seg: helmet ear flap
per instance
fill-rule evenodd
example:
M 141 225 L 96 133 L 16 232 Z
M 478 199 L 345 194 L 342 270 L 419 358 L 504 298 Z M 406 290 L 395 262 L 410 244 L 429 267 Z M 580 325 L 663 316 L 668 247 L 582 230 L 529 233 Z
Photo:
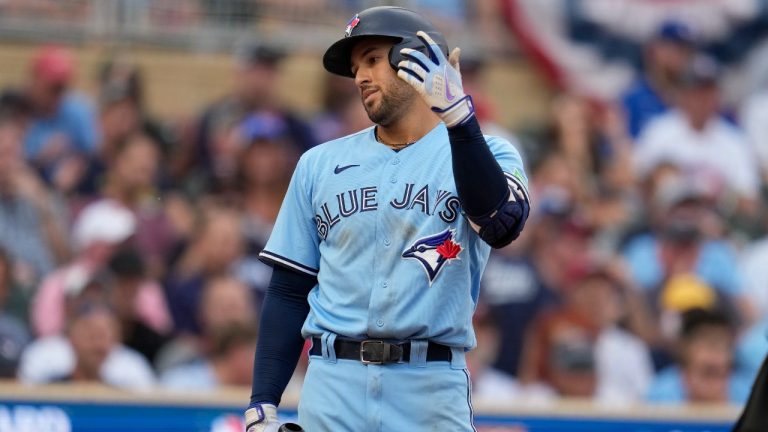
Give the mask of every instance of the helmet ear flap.
M 429 57 L 427 49 L 419 38 L 415 37 L 403 37 L 401 41 L 392 46 L 389 52 L 389 61 L 392 68 L 396 70 L 398 69 L 398 64 L 402 61 L 407 59 L 399 52 L 404 48 L 410 48 L 420 52 Z M 449 51 L 444 43 L 439 43 L 439 47 L 447 59 L 449 55 Z
M 399 53 L 402 48 L 402 43 L 393 44 L 389 51 L 388 58 L 390 66 L 396 71 L 398 70 L 398 65 L 403 59 L 403 55 Z

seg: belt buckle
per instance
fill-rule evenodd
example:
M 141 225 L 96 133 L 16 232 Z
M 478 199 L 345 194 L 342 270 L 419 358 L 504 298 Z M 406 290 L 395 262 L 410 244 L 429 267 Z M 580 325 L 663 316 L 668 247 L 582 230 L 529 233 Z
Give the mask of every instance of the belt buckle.
M 367 364 L 381 365 L 384 363 L 383 356 L 384 358 L 383 352 L 385 343 L 380 340 L 365 340 L 361 342 L 360 349 L 360 360 L 362 364 L 369 365 Z M 371 360 L 365 356 L 366 352 L 372 353 L 372 351 L 367 351 L 366 348 L 367 345 L 378 345 L 381 356 L 379 360 Z

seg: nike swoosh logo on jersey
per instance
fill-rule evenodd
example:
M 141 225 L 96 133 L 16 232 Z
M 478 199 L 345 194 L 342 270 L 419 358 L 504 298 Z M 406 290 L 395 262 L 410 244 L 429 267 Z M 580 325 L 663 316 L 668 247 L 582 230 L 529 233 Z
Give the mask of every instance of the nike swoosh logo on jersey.
M 357 164 L 351 164 L 353 165 L 349 165 L 341 167 L 338 165 L 336 166 L 334 170 L 334 174 L 338 174 L 350 168 L 361 166 Z

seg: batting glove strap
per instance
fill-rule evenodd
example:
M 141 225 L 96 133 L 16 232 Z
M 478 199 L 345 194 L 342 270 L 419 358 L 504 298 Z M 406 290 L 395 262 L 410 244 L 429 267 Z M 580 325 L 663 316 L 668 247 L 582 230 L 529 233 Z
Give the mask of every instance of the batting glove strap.
M 459 126 L 464 124 L 475 115 L 474 107 L 471 96 L 467 95 L 454 104 L 443 110 L 432 106 L 432 110 L 439 115 L 448 128 Z
M 246 428 L 246 432 L 268 432 L 277 431 L 280 425 L 278 421 L 277 412 L 277 406 L 270 404 L 258 404 L 251 407 L 245 411 Z
M 430 107 L 446 124 L 450 128 L 468 120 L 474 113 L 474 109 L 471 99 L 464 93 L 460 71 L 459 61 L 460 51 L 457 47 L 447 58 L 440 48 L 427 33 L 420 31 L 416 34 L 426 48 L 426 54 L 410 48 L 404 48 L 399 52 L 407 59 L 398 63 L 397 76 L 412 86 L 422 97 Z

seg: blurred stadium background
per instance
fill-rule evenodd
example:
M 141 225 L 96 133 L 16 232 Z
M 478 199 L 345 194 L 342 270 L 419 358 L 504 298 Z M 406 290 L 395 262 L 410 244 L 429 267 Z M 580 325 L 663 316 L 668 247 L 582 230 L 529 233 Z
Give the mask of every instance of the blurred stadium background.
M 332 77 L 323 70 L 319 58 L 357 10 L 383 4 L 406 6 L 428 15 L 462 53 L 465 86 L 474 97 L 485 133 L 507 135 L 525 156 L 534 208 L 524 235 L 511 246 L 493 253 L 484 278 L 475 324 L 480 345 L 469 358 L 480 431 L 727 431 L 740 410 L 768 347 L 768 215 L 765 198 L 768 175 L 768 0 L 389 0 L 0 0 L 0 378 L 0 432 L 136 430 L 242 431 L 241 410 L 247 404 L 259 310 L 271 270 L 255 258 L 267 238 L 297 157 L 309 147 L 369 126 L 352 81 Z M 289 387 L 283 415 L 293 417 L 306 357 Z

